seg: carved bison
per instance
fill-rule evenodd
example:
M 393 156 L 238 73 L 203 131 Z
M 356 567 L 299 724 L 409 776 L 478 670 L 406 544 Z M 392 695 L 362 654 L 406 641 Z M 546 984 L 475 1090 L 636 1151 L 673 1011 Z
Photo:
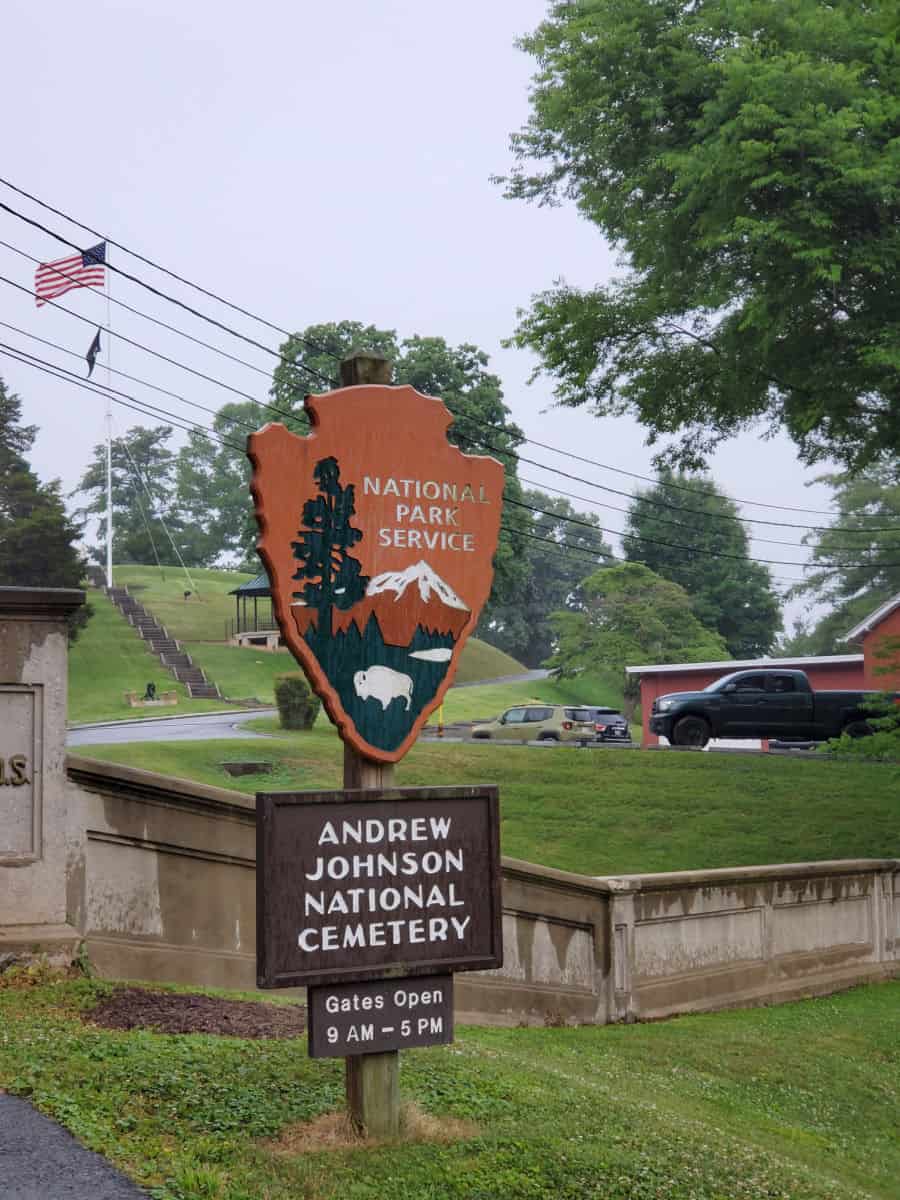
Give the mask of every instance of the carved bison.
M 376 665 L 364 671 L 357 671 L 354 675 L 354 687 L 357 695 L 364 700 L 371 698 L 380 701 L 384 710 L 398 697 L 404 699 L 406 703 L 405 712 L 411 709 L 411 697 L 414 684 L 412 677 L 384 666 Z

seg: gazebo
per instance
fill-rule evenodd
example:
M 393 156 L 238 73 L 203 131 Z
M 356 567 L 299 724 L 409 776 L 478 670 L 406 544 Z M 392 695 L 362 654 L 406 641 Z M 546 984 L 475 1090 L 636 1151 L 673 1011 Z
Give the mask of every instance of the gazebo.
M 275 651 L 281 643 L 280 633 L 273 615 L 270 582 L 267 574 L 264 570 L 256 577 L 240 585 L 228 594 L 235 596 L 236 608 L 234 622 L 229 622 L 228 639 L 230 643 L 245 646 L 250 645 Z

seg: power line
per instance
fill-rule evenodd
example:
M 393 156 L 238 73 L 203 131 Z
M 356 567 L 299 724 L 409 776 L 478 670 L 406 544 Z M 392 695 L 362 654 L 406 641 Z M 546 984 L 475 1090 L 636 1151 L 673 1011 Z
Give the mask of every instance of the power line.
M 122 341 L 173 366 L 178 367 L 195 376 L 229 391 L 262 408 L 267 409 L 271 412 L 289 419 L 298 420 L 297 415 L 268 402 L 259 400 L 248 392 L 242 391 L 223 381 L 187 365 L 142 343 L 108 328 L 108 326 L 100 326 L 106 331 L 108 336 L 118 337 Z M 655 501 L 646 497 L 639 497 L 638 502 L 652 505 L 656 508 L 669 509 L 680 513 L 685 512 L 720 521 L 730 521 L 735 520 L 747 524 L 767 524 L 767 526 L 777 526 L 782 528 L 801 529 L 817 533 L 838 532 L 855 534 L 888 533 L 900 532 L 900 527 L 884 527 L 870 526 L 865 529 L 846 529 L 839 527 L 833 527 L 799 526 L 790 522 L 770 521 L 753 522 L 745 520 L 735 514 L 715 514 L 715 512 L 705 512 L 700 509 L 681 509 L 677 506 Z M 558 468 L 548 467 L 546 463 L 542 463 L 520 454 L 515 450 L 501 448 L 483 439 L 476 440 L 457 431 L 457 436 L 471 445 L 483 445 L 497 454 L 510 456 L 519 462 L 526 462 L 532 466 L 563 477 L 600 490 L 635 500 L 629 492 L 625 492 L 577 476 Z M 57 301 L 47 301 L 55 307 L 94 329 L 97 323 L 93 320 L 62 305 Z M 0 275 L 0 281 L 29 295 L 29 290 L 5 276 Z M 464 420 L 468 419 L 476 425 L 497 430 L 498 427 L 474 418 L 468 414 L 461 414 Z M 803 565 L 805 564 L 789 563 L 776 559 L 754 559 L 761 563 L 772 564 L 781 563 L 785 565 Z M 215 412 L 193 401 L 187 401 L 185 397 L 179 397 L 183 401 L 203 410 L 215 416 Z M 769 541 L 773 545 L 797 545 L 792 542 L 783 542 L 773 539 L 760 539 L 760 541 Z M 156 390 L 164 390 L 156 388 L 156 384 L 151 384 L 132 376 L 126 376 L 135 382 L 142 383 Z M 620 533 L 616 530 L 610 530 L 614 535 L 629 538 L 629 534 Z M 592 503 L 587 498 L 578 497 L 582 503 Z M 853 547 L 846 547 L 847 551 L 853 553 Z M 672 545 L 660 541 L 658 545 Z M 233 418 L 236 424 L 245 424 Z M 167 395 L 175 396 L 174 392 L 167 392 Z M 448 404 L 451 414 L 455 410 Z M 64 353 L 74 353 L 65 349 Z M 605 505 L 615 510 L 613 505 Z M 647 542 L 653 539 L 640 539 Z M 43 338 L 37 338 L 38 341 L 44 341 Z M 841 547 L 840 552 L 844 551 L 845 547 Z M 36 336 L 27 334 L 24 336 Z
M 557 487 L 550 487 L 537 481 L 518 476 L 520 482 L 536 488 L 541 491 L 546 490 L 555 495 L 596 507 L 606 509 L 626 515 L 630 515 L 630 509 L 614 505 L 595 499 L 577 495 L 563 490 Z M 802 548 L 804 544 L 760 537 L 754 533 L 750 533 L 753 542 L 798 548 Z M 662 517 L 656 517 L 659 523 L 683 530 L 687 528 L 685 522 L 669 520 Z M 839 547 L 839 551 L 852 551 L 856 548 L 848 547 Z
M 71 224 L 116 247 L 132 257 L 206 296 L 286 337 L 294 337 L 313 351 L 333 358 L 339 362 L 341 357 L 313 342 L 289 331 L 247 310 L 235 303 L 174 272 L 151 259 L 83 223 L 61 210 L 55 207 L 0 176 L 0 183 L 55 215 L 60 216 Z
M 88 385 L 93 389 L 128 398 L 176 421 L 188 421 L 188 427 L 178 425 L 183 431 L 191 432 L 194 427 L 198 432 L 202 431 L 224 444 L 245 453 L 245 447 L 233 442 L 206 427 L 197 425 L 188 418 L 180 414 L 175 414 L 131 395 L 92 380 L 84 380 L 65 368 L 50 362 L 19 348 L 0 342 L 0 348 L 20 354 L 40 365 L 62 373 L 62 377 L 80 385 Z M 166 393 L 188 405 L 215 417 L 219 413 L 209 407 L 173 393 Z M 227 418 L 237 425 L 251 432 L 257 432 L 253 425 L 235 418 Z M 155 386 L 140 380 L 134 380 L 148 387 Z
M 195 344 L 212 351 L 229 360 L 256 372 L 270 379 L 272 374 L 263 368 L 238 357 L 179 328 L 129 305 L 123 301 L 111 296 L 103 296 L 111 303 L 143 319 L 178 335 Z M 40 264 L 40 259 L 20 249 L 12 244 L 0 239 L 1 246 L 34 263 Z M 56 273 L 69 278 L 69 273 L 56 267 Z M 283 359 L 289 365 L 294 365 Z
M 0 352 L 9 358 L 66 382 L 73 384 L 92 394 L 107 398 L 144 416 L 158 417 L 163 416 L 170 419 L 173 426 L 187 433 L 195 432 L 209 440 L 244 452 L 244 447 L 191 422 L 181 423 L 187 420 L 129 394 L 78 377 L 55 364 L 50 364 L 26 351 L 0 344 Z
M 232 391 L 261 408 L 276 414 L 302 423 L 305 419 L 305 413 L 296 414 L 261 400 L 247 393 L 240 392 L 221 381 L 197 371 L 183 363 L 162 354 L 115 331 L 63 306 L 57 301 L 47 300 L 48 304 L 94 328 L 98 327 L 109 336 L 115 337 L 151 355 L 200 377 L 207 381 Z M 171 392 L 147 381 L 120 371 L 110 368 L 116 374 L 208 412 L 215 417 L 219 415 L 218 411 L 198 404 L 176 393 Z M 6 322 L 0 322 L 4 326 L 51 347 L 79 358 L 85 357 L 58 344 L 21 329 Z M 1 275 L 0 281 L 27 293 L 23 286 Z M 256 428 L 231 416 L 225 418 L 252 431 Z
M 863 530 L 837 526 L 819 527 L 767 520 L 752 520 L 733 514 L 718 514 L 696 509 L 683 508 L 660 501 L 656 501 L 603 485 L 529 458 L 514 450 L 500 448 L 483 439 L 476 440 L 457 431 L 457 436 L 470 445 L 483 446 L 497 454 L 506 455 L 518 461 L 592 488 L 627 498 L 656 507 L 667 509 L 681 513 L 690 513 L 707 519 L 722 520 L 737 520 L 743 524 L 771 526 L 803 530 L 809 532 L 834 532 L 849 533 L 900 532 L 900 526 L 877 527 L 872 525 Z M 476 424 L 483 424 L 473 419 Z
M 724 551 L 716 551 L 674 543 L 609 529 L 575 517 L 562 517 L 558 514 L 507 497 L 507 502 L 515 506 L 553 517 L 571 524 L 625 539 L 706 556 L 713 558 L 770 565 L 780 565 L 807 566 L 805 562 L 763 559 L 748 555 L 735 554 Z M 838 563 L 837 567 L 844 568 L 867 567 L 870 563 Z M 896 564 L 883 564 L 887 566 L 900 565 L 900 561 Z
M 279 352 L 209 316 L 134 275 L 110 263 L 106 262 L 107 269 L 180 308 L 198 318 L 281 360 L 284 358 Z M 80 252 L 81 248 L 75 243 L 32 218 L 26 216 L 0 200 L 0 209 L 73 249 Z M 314 368 L 305 365 L 304 369 L 330 386 L 336 381 Z
M 105 325 L 99 324 L 100 328 L 108 335 L 126 343 L 204 380 L 218 386 L 255 404 L 262 404 L 254 396 L 193 368 L 120 333 L 111 329 Z M 73 311 L 53 300 L 47 300 L 46 303 L 95 328 L 99 326 L 98 322 Z M 30 295 L 30 290 L 0 274 L 0 281 Z
M 185 285 L 247 317 L 287 337 L 294 337 L 317 353 L 324 354 L 339 362 L 338 355 L 322 346 L 289 331 L 182 276 L 110 237 L 105 235 L 2 177 L 0 184 L 94 236 L 105 240 L 133 257 Z M 686 485 L 660 480 L 569 452 L 532 438 L 524 438 L 528 443 L 579 462 L 650 483 L 657 487 L 682 491 L 698 495 L 719 496 L 717 491 L 692 487 Z M 277 357 L 293 366 L 284 356 L 268 347 L 193 309 L 167 294 L 155 289 L 144 281 L 110 265 L 113 270 L 199 317 Z M 742 499 L 734 499 L 734 503 L 788 512 L 806 513 L 815 515 L 832 516 L 828 511 Z M 79 249 L 78 246 L 1 202 L 0 206 L 18 218 L 38 228 L 72 248 Z M 487 428 L 501 431 L 502 427 L 483 422 L 476 422 Z M 755 521 L 746 518 L 746 523 L 767 524 L 785 524 L 778 522 Z M 327 379 L 312 368 L 303 368 L 323 379 Z M 633 499 L 637 498 L 629 493 L 615 492 Z M 808 527 L 817 532 L 824 532 L 822 528 Z M 590 486 L 603 487 L 588 481 L 583 481 Z M 843 530 L 850 533 L 865 532 L 860 530 Z M 785 526 L 795 528 L 808 528 L 800 525 Z M 884 530 L 872 528 L 873 533 Z M 328 383 L 336 383 L 331 378 Z M 544 467 L 548 471 L 554 468 Z
M 639 496 L 590 481 L 533 460 L 528 459 L 510 450 L 502 450 L 483 443 L 496 453 L 508 454 L 522 461 L 527 462 L 542 469 L 582 483 L 588 486 L 592 487 L 657 507 L 672 509 L 676 511 L 692 512 L 705 518 L 722 519 L 730 519 L 732 515 L 708 513 L 695 509 L 682 509 L 662 501 L 657 501 L 645 496 Z M 278 352 L 253 339 L 249 338 L 235 330 L 187 305 L 163 292 L 128 272 L 107 263 L 108 267 L 115 272 L 145 288 L 164 299 L 168 300 L 196 316 L 207 321 L 239 338 L 276 357 L 282 362 L 287 363 L 292 366 L 296 366 Z M 706 489 L 692 488 L 685 485 L 672 484 L 618 468 L 567 451 L 563 451 L 546 443 L 541 442 L 535 439 L 525 438 L 524 440 L 529 443 L 571 459 L 635 478 L 641 479 L 654 484 L 659 487 L 669 487 L 699 495 L 707 495 L 719 497 L 719 493 Z M 836 531 L 845 532 L 851 535 L 868 532 L 880 532 L 893 531 L 894 526 L 889 530 L 869 525 L 866 529 L 849 529 L 845 527 L 833 526 L 827 528 L 810 526 L 803 526 L 786 522 L 778 522 L 761 519 L 755 520 L 734 515 L 735 519 L 747 524 L 762 524 L 790 528 L 808 530 L 812 532 L 829 532 Z M 37 228 L 67 245 L 75 249 L 79 249 L 76 243 L 72 242 L 39 223 L 0 201 L 0 208 L 15 216 L 19 219 Z M 140 347 L 149 352 L 163 358 L 167 361 L 172 362 L 186 370 L 212 382 L 217 383 L 231 391 L 252 400 L 247 393 L 243 393 L 220 381 L 216 380 L 183 364 L 179 363 L 145 347 Z M 786 511 L 793 511 L 817 513 L 824 515 L 831 515 L 820 510 L 799 509 L 788 506 L 780 506 L 768 504 L 761 502 L 743 500 L 736 502 Z M 477 419 L 466 414 L 469 420 L 480 427 L 489 429 L 496 432 L 506 432 L 500 427 Z M 313 368 L 305 366 L 304 369 L 323 381 L 333 385 L 336 381 Z M 214 350 L 217 349 L 195 339 L 202 345 Z M 145 315 L 136 310 L 131 309 L 139 315 Z M 327 352 L 336 360 L 337 356 Z M 0 182 L 6 183 L 7 181 L 0 179 Z M 9 247 L 15 250 L 15 247 Z M 124 340 L 129 341 L 126 337 Z M 95 236 L 103 236 L 99 234 Z
M 108 395 L 113 399 L 124 397 L 136 404 L 141 404 L 146 415 L 146 410 L 151 410 L 174 420 L 178 428 L 190 432 L 184 425 L 179 423 L 178 415 L 140 400 L 129 394 L 100 385 L 96 386 L 88 383 L 67 370 L 20 349 L 0 342 L 0 350 L 22 362 L 21 354 L 28 365 L 35 365 L 63 379 L 74 383 L 96 394 Z M 755 562 L 767 565 L 789 565 L 805 567 L 806 563 L 793 561 L 760 559 L 747 555 L 736 555 L 724 552 L 709 551 L 698 548 L 685 546 L 637 537 L 632 540 L 647 542 L 706 556 L 713 558 Z M 509 501 L 514 505 L 561 519 L 570 523 L 583 526 L 595 533 L 599 532 L 628 538 L 630 536 L 615 530 L 610 530 L 576 518 L 559 518 L 558 514 L 516 501 Z M 189 423 L 200 434 L 242 452 L 245 449 L 229 439 L 213 433 L 205 428 Z M 842 568 L 864 568 L 871 565 L 867 563 L 841 563 Z M 214 411 L 194 402 L 188 402 L 199 409 L 213 415 Z M 517 531 L 527 536 L 533 537 L 538 536 L 522 531 Z M 884 566 L 900 565 L 891 563 Z M 570 549 L 581 549 L 569 546 Z

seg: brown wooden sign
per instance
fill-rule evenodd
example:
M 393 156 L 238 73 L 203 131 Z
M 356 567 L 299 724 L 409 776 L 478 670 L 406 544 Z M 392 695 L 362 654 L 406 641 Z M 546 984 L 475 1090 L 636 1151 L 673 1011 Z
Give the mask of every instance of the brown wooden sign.
M 453 976 L 444 975 L 385 980 L 310 988 L 308 994 L 308 1043 L 310 1057 L 338 1057 L 371 1053 L 383 1053 L 409 1048 L 451 1043 L 453 1039 Z
M 248 453 L 254 468 L 251 486 L 261 533 L 258 549 L 270 577 L 274 613 L 284 640 L 302 667 L 344 740 L 367 759 L 393 763 L 404 755 L 452 682 L 459 655 L 489 595 L 502 506 L 503 468 L 495 459 L 464 454 L 446 440 L 452 416 L 442 402 L 404 386 L 360 385 L 306 398 L 313 431 L 298 437 L 281 424 L 270 424 L 248 438 Z
M 370 790 L 316 793 L 257 794 L 257 958 L 259 987 L 282 987 L 498 967 L 502 964 L 498 793 L 496 787 Z

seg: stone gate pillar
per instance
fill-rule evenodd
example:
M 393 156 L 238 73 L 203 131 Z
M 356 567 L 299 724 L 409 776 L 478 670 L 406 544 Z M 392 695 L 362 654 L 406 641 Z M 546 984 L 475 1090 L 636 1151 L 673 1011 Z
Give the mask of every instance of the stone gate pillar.
M 0 587 L 0 966 L 41 953 L 56 963 L 70 960 L 80 938 L 81 903 L 85 840 L 84 817 L 66 786 L 65 747 L 67 705 L 67 617 L 86 599 L 83 591 L 72 589 Z

